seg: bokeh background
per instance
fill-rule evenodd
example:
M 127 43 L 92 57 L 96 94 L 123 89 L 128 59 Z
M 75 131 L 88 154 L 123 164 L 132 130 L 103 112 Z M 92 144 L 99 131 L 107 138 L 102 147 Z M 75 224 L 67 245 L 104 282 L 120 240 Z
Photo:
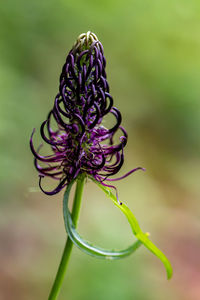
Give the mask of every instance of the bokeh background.
M 167 282 L 163 264 L 142 246 L 135 254 L 121 261 L 102 261 L 91 258 L 74 248 L 65 280 L 59 299 L 82 300 L 90 299 L 101 300 L 168 300 L 200 300 L 200 207 L 199 203 L 200 145 L 199 133 L 200 121 L 200 2 L 196 0 L 123 0 L 80 1 L 54 0 L 44 1 L 8 0 L 1 1 L 0 8 L 0 183 L 0 300 L 42 300 L 47 299 L 63 249 L 66 237 L 62 215 L 62 195 L 47 197 L 38 190 L 38 177 L 33 165 L 33 158 L 29 148 L 29 140 L 32 128 L 37 127 L 37 135 L 34 142 L 39 143 L 39 127 L 53 104 L 54 98 L 58 90 L 59 75 L 66 56 L 78 35 L 89 30 L 95 32 L 103 44 L 107 61 L 107 73 L 112 95 L 123 116 L 123 124 L 129 132 L 129 141 L 125 151 L 126 161 L 121 174 L 136 166 L 146 167 L 146 173 L 138 172 L 117 184 L 121 200 L 129 205 L 138 219 L 143 230 L 151 232 L 151 238 L 165 253 L 171 261 L 174 269 L 174 277 Z M 132 242 L 132 235 L 126 220 L 113 205 L 91 182 L 86 185 L 80 220 L 79 230 L 84 237 L 104 247 L 111 248 L 122 248 Z

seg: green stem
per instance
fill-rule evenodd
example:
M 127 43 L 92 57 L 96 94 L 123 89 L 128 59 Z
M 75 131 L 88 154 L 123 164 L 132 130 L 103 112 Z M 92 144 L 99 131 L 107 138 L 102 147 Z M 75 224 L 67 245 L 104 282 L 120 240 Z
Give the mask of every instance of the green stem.
M 72 251 L 73 243 L 69 237 L 68 236 L 63 253 L 58 270 L 56 276 L 55 280 L 50 293 L 48 300 L 56 300 L 60 290 L 66 271 L 71 252 Z M 85 177 L 83 174 L 78 177 L 76 187 L 72 211 L 72 218 L 75 226 L 77 226 L 80 209 L 85 179 Z

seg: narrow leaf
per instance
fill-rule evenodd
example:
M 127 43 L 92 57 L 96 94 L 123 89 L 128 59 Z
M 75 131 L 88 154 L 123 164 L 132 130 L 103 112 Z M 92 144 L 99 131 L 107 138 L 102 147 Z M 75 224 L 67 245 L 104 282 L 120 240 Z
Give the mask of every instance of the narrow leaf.
M 142 242 L 138 240 L 129 247 L 123 250 L 116 251 L 110 250 L 106 250 L 93 245 L 82 238 L 76 230 L 75 226 L 74 226 L 71 214 L 68 207 L 69 196 L 71 188 L 74 182 L 73 180 L 67 187 L 66 191 L 64 195 L 63 204 L 63 211 L 65 227 L 68 234 L 68 235 L 74 244 L 85 253 L 98 258 L 109 259 L 119 259 L 127 256 L 133 253 L 140 246 L 141 246 Z
M 172 276 L 173 272 L 172 267 L 169 261 L 166 256 L 162 253 L 162 251 L 158 249 L 148 237 L 148 235 L 142 232 L 137 220 L 131 211 L 126 205 L 122 203 L 121 206 L 118 202 L 116 197 L 111 191 L 108 187 L 103 186 L 103 185 L 92 178 L 91 178 L 105 193 L 108 197 L 108 198 L 112 200 L 115 205 L 122 211 L 128 220 L 129 223 L 132 229 L 133 233 L 140 242 L 162 261 L 166 269 L 167 274 L 167 278 L 170 279 Z

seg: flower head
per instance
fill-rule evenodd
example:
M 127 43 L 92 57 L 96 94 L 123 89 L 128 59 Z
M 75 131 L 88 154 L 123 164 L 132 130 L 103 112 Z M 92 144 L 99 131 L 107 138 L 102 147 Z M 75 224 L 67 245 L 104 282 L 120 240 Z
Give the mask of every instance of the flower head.
M 30 141 L 30 146 L 35 158 L 35 166 L 39 173 L 40 178 L 39 185 L 43 192 L 49 195 L 56 194 L 74 179 L 81 173 L 85 173 L 105 185 L 110 186 L 102 182 L 106 180 L 111 181 L 123 178 L 141 167 L 134 169 L 122 177 L 115 179 L 109 178 L 118 173 L 122 166 L 124 161 L 124 148 L 127 142 L 127 134 L 125 130 L 121 125 L 122 118 L 119 110 L 113 106 L 113 99 L 109 91 L 109 87 L 105 70 L 106 64 L 103 47 L 94 33 L 89 32 L 80 35 L 68 55 L 60 76 L 59 91 L 55 98 L 54 105 L 47 118 L 41 125 L 40 130 L 42 138 L 51 148 L 52 154 L 45 156 L 39 154 L 39 149 L 36 151 L 33 145 L 33 140 L 34 128 Z M 53 190 L 49 192 L 44 190 L 41 185 L 41 178 L 47 176 L 59 181 L 57 187 Z M 105 116 L 111 114 L 115 119 L 115 124 L 110 128 L 106 128 L 102 122 Z M 114 138 L 117 131 L 121 132 L 118 143 L 114 143 Z

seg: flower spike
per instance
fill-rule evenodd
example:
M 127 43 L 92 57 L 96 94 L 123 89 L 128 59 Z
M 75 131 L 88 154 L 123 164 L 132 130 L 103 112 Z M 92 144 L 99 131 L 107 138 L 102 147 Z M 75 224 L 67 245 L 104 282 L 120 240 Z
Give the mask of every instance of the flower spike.
M 67 57 L 60 76 L 59 93 L 56 95 L 53 108 L 49 113 L 46 120 L 41 124 L 40 131 L 42 139 L 48 144 L 51 149 L 52 155 L 41 156 L 35 149 L 32 141 L 34 130 L 30 141 L 30 145 L 32 152 L 35 157 L 35 165 L 40 175 L 44 177 L 46 176 L 60 181 L 55 189 L 49 192 L 45 191 L 41 186 L 41 177 L 39 183 L 41 190 L 48 195 L 53 195 L 59 192 L 80 174 L 85 173 L 103 184 L 104 181 L 114 181 L 118 179 L 109 178 L 118 173 L 122 166 L 124 161 L 124 157 L 123 150 L 127 142 L 127 134 L 125 130 L 121 125 L 122 118 L 119 110 L 113 106 L 113 99 L 110 93 L 105 69 L 106 63 L 103 47 L 96 35 L 91 32 L 80 35 Z M 103 118 L 107 115 L 112 115 L 116 120 L 115 125 L 108 129 L 102 125 Z M 114 144 L 114 138 L 119 129 L 122 133 L 118 144 Z M 136 168 L 117 180 L 121 179 L 141 168 Z

